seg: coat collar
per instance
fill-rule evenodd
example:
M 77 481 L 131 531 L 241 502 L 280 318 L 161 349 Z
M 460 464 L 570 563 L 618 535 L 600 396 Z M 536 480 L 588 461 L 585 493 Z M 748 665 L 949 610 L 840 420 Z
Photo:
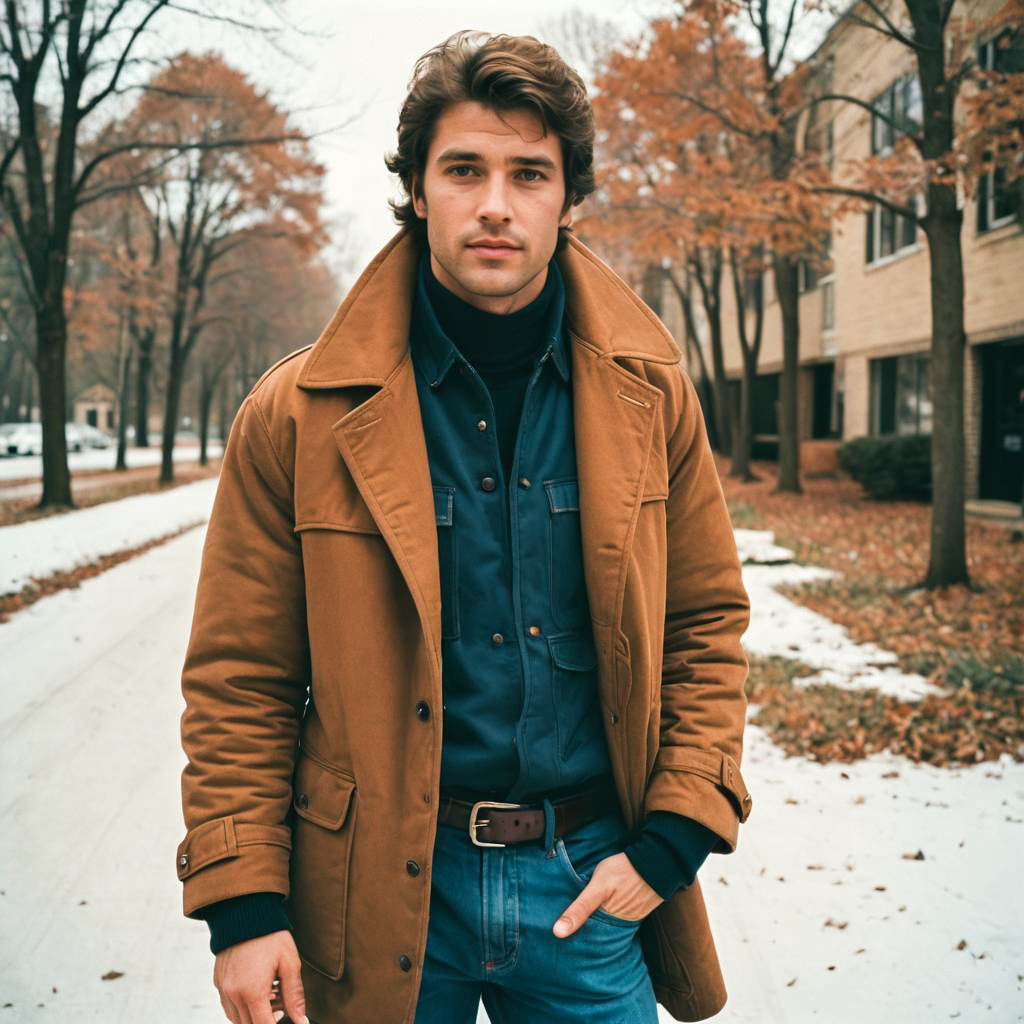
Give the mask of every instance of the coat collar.
M 300 387 L 312 389 L 385 384 L 405 357 L 420 251 L 415 233 L 403 226 L 371 260 L 315 342 L 295 383 Z M 564 280 L 566 296 L 566 322 L 570 334 L 592 345 L 603 358 L 624 357 L 671 364 L 679 363 L 682 352 L 668 331 L 627 285 L 584 244 L 570 234 L 568 244 L 556 258 Z

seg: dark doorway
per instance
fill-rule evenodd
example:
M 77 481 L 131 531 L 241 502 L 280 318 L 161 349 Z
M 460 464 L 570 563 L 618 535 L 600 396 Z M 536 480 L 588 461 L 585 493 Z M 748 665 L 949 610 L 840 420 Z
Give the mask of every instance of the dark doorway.
M 981 346 L 982 366 L 982 419 L 979 479 L 979 498 L 1021 502 L 1024 491 L 1024 337 Z
M 832 416 L 834 373 L 835 367 L 833 362 L 815 364 L 812 368 L 812 410 L 811 439 L 831 438 L 836 436 L 832 429 Z

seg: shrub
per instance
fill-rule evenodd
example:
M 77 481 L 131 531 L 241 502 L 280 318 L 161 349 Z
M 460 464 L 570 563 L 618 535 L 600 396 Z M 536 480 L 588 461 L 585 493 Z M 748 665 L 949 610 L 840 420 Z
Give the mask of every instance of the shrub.
M 926 501 L 931 501 L 931 434 L 901 436 L 857 437 L 843 443 L 837 450 L 837 458 L 840 468 L 858 482 L 873 499 L 892 500 L 904 499 Z

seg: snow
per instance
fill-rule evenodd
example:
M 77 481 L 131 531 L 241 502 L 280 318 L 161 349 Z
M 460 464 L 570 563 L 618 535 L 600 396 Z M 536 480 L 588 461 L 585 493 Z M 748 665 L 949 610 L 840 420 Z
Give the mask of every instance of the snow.
M 116 460 L 116 445 L 106 449 L 87 449 L 81 452 L 68 452 L 68 466 L 72 473 L 82 470 L 114 469 Z M 35 477 L 40 478 L 42 474 L 42 456 L 8 456 L 0 458 L 0 480 L 10 480 Z M 130 446 L 126 451 L 126 464 L 130 468 L 161 464 L 161 451 L 159 447 L 136 448 Z M 196 461 L 199 456 L 199 445 L 178 445 L 173 449 L 172 456 L 174 462 Z M 212 458 L 221 454 L 220 442 L 209 442 L 207 450 L 208 456 Z
M 1024 888 L 1019 883 L 1019 853 L 1024 835 L 1024 765 L 1009 758 L 956 771 L 919 764 L 887 752 L 850 764 L 819 764 L 783 753 L 760 727 L 747 725 L 742 772 L 755 803 L 732 855 L 710 857 L 700 875 L 730 999 L 715 1021 L 724 1024 L 864 1024 L 949 1021 L 1007 1023 L 1024 1021 L 1021 975 L 1021 921 L 1024 910 Z M 904 859 L 921 850 L 924 860 Z
M 819 671 L 793 680 L 795 687 L 825 683 L 847 689 L 874 688 L 907 701 L 944 691 L 918 674 L 906 673 L 899 669 L 897 655 L 874 644 L 855 642 L 844 627 L 780 594 L 775 588 L 783 584 L 796 584 L 840 577 L 839 573 L 826 568 L 792 563 L 793 551 L 775 544 L 773 531 L 736 529 L 734 533 L 741 562 L 744 583 L 751 601 L 751 621 L 742 641 L 748 652 L 763 657 L 782 657 L 802 662 Z
M 20 611 L 0 626 L 5 701 L 0 702 L 0 765 L 6 796 L 0 804 L 0 973 L 8 1019 L 163 1024 L 222 1022 L 205 924 L 184 919 L 172 858 L 183 833 L 180 806 L 180 680 L 205 529 L 200 527 Z M 699 874 L 730 999 L 715 1021 L 724 1024 L 904 1024 L 915 1021 L 1022 1023 L 1021 930 L 1024 899 L 1018 868 L 1024 833 L 1024 766 L 1008 758 L 963 769 L 933 768 L 887 752 L 850 764 L 820 764 L 783 753 L 760 727 L 748 723 L 741 771 L 755 803 L 732 856 L 711 856 Z M 799 614 L 791 601 L 772 606 L 772 585 L 811 569 L 794 565 L 744 565 L 755 614 L 745 644 L 762 651 L 772 646 L 859 685 L 887 667 L 878 654 Z M 137 524 L 131 544 L 180 522 L 180 488 L 154 497 L 143 513 L 126 513 L 122 501 L 103 507 L 112 523 Z M 92 537 L 66 549 L 77 558 L 97 553 L 89 509 L 53 518 L 63 532 Z M 198 497 L 190 513 L 208 513 L 214 481 L 208 481 L 204 507 Z M 43 542 L 41 535 L 21 542 L 30 551 Z M 124 972 L 120 979 L 100 980 L 110 969 Z
M 139 495 L 0 528 L 0 594 L 18 592 L 33 578 L 40 578 L 90 562 L 101 556 L 131 548 L 189 525 L 202 524 L 208 519 L 218 479 L 214 477 L 163 491 Z

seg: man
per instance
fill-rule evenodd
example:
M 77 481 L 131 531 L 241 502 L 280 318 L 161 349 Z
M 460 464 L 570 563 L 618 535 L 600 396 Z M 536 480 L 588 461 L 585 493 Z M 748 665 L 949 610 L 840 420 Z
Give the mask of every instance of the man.
M 482 999 L 494 1022 L 656 1022 L 659 1001 L 679 1020 L 706 1019 L 726 998 L 695 872 L 710 852 L 731 853 L 752 805 L 739 771 L 748 665 L 739 641 L 750 619 L 734 539 L 695 393 L 670 334 L 612 271 L 569 234 L 572 210 L 592 189 L 593 116 L 580 77 L 535 38 L 459 33 L 421 58 L 399 121 L 398 150 L 389 160 L 409 198 L 394 208 L 402 229 L 369 265 L 317 341 L 271 366 L 244 400 L 229 437 L 203 556 L 192 632 L 183 672 L 183 803 L 187 833 L 177 852 L 186 915 L 208 920 L 221 1006 L 235 1024 L 268 1024 L 271 1020 L 471 1024 Z

